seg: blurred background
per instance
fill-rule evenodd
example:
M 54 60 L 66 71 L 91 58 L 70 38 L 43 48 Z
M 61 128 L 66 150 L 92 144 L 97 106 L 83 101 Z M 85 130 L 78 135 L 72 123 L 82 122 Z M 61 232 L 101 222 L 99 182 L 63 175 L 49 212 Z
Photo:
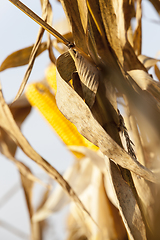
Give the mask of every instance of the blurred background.
M 29 217 L 27 210 L 23 191 L 19 182 L 20 177 L 18 171 L 12 162 L 11 162 L 0 154 L 0 239 L 7 240 L 17 240 L 22 239 L 21 234 L 28 238 L 30 232 Z M 39 27 L 35 22 L 28 17 L 7 0 L 0 0 L 0 65 L 6 57 L 13 52 L 32 45 L 35 41 L 38 33 Z M 22 131 L 24 135 L 35 150 L 62 174 L 65 170 L 73 161 L 73 157 L 60 140 L 51 127 L 36 109 L 34 108 L 22 126 Z M 152 57 L 158 57 L 160 49 L 160 20 L 159 16 L 149 1 L 145 0 L 142 0 L 143 13 L 142 24 L 142 54 Z M 5 100 L 9 103 L 13 100 L 19 88 L 27 67 L 25 66 L 6 70 L 0 74 L 0 79 Z M 57 239 L 61 240 L 65 239 L 65 216 L 67 213 L 67 207 L 62 212 L 49 217 L 48 224 L 51 227 L 46 236 L 46 240 Z M 44 52 L 36 59 L 29 81 L 30 82 L 42 80 L 45 76 L 45 71 L 50 62 L 48 55 L 48 52 Z M 33 172 L 36 176 L 42 178 L 45 182 L 47 179 L 47 175 L 19 149 L 18 149 L 15 157 L 25 163 Z M 65 17 L 60 3 L 55 0 L 51 0 L 53 11 L 53 24 L 55 24 Z M 36 13 L 41 16 L 40 0 L 24 0 L 23 2 Z M 38 184 L 35 184 L 33 198 L 36 206 L 40 197 L 44 190 L 44 188 Z M 152 69 L 149 71 L 154 77 L 156 79 Z M 133 19 L 133 27 L 135 26 L 135 22 Z

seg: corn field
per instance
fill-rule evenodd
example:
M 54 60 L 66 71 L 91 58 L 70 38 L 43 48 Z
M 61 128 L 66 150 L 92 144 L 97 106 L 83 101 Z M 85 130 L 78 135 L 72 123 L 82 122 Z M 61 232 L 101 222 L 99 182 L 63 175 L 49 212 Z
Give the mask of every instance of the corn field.
M 41 17 L 21 2 L 17 0 L 8 0 L 16 7 L 40 26 L 36 41 L 33 45 L 13 52 L 0 63 L 0 73 L 26 64 L 27 68 L 16 96 L 10 104 L 6 102 L 3 92 L 3 87 L 0 87 L 0 150 L 3 155 L 16 166 L 21 187 L 24 193 L 24 199 L 30 222 L 30 235 L 28 236 L 22 233 L 18 226 L 14 229 L 0 218 L 0 226 L 10 231 L 21 239 L 42 240 L 57 239 L 53 232 L 52 237 L 47 238 L 47 231 L 54 228 L 54 224 L 47 225 L 48 218 L 55 215 L 66 207 L 69 209 L 65 225 L 66 231 L 65 240 L 160 240 L 160 79 L 159 58 L 142 55 L 142 35 L 143 27 L 142 20 L 144 16 L 143 5 L 144 0 L 60 0 L 58 4 L 62 5 L 66 18 L 55 27 L 52 23 L 54 12 L 54 1 L 40 0 L 42 13 Z M 34 107 L 40 112 L 39 118 L 43 117 L 51 127 L 51 129 L 74 157 L 74 163 L 63 173 L 56 170 L 55 166 L 37 152 L 24 135 L 21 126 L 30 114 Z M 42 52 L 47 52 L 50 63 L 45 72 L 45 78 L 35 82 L 28 83 L 31 74 L 34 70 L 35 60 Z M 46 182 L 41 176 L 37 176 L 28 165 L 16 157 L 16 150 L 20 148 L 23 153 L 45 172 L 48 177 Z M 39 203 L 35 205 L 33 198 L 36 184 L 43 188 L 43 193 L 39 197 Z M 160 0 L 150 0 L 150 5 L 160 14 Z M 45 146 L 46 141 L 41 134 L 37 138 L 42 138 Z M 47 41 L 43 40 L 46 33 Z M 147 48 L 153 48 L 149 43 Z M 12 191 L 9 196 L 12 201 Z M 54 146 L 53 142 L 53 155 L 54 159 Z M 0 208 L 2 203 L 0 198 Z

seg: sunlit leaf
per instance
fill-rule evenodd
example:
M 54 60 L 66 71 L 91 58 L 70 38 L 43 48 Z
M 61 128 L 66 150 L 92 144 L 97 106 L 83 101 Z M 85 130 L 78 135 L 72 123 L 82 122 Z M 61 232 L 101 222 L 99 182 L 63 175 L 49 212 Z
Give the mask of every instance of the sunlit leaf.
M 153 58 L 151 58 L 147 56 L 143 55 L 139 55 L 138 58 L 143 64 L 147 69 L 148 70 L 152 67 L 156 65 L 156 63 L 160 61 L 160 60 Z
M 22 66 L 28 64 L 29 62 L 30 55 L 33 48 L 33 46 L 32 46 L 25 48 L 17 51 L 8 56 L 3 62 L 0 67 L 0 71 L 4 71 L 4 70 L 9 68 Z M 47 49 L 47 45 L 45 41 L 44 43 L 41 43 L 37 53 L 37 56 L 41 54 L 41 53 Z
M 129 156 L 104 130 L 93 117 L 92 114 L 87 106 L 83 101 L 65 81 L 61 79 L 61 78 L 57 73 L 57 86 L 58 88 L 56 98 L 58 107 L 69 120 L 75 124 L 79 132 L 94 144 L 99 147 L 101 151 L 111 159 L 112 159 L 118 164 L 125 168 L 126 168 L 147 179 L 151 181 L 155 182 L 156 180 L 155 176 L 147 169 Z

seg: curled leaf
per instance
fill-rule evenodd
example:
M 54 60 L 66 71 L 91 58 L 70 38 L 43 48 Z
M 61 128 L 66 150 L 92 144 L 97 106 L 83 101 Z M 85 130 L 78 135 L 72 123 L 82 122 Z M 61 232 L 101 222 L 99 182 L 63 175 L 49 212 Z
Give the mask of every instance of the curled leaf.
M 90 110 L 84 102 L 70 86 L 60 77 L 57 72 L 57 93 L 56 98 L 58 107 L 63 114 L 74 124 L 75 124 L 79 132 L 90 141 L 94 144 L 99 147 L 101 151 L 111 159 L 121 166 L 130 170 L 150 181 L 157 182 L 157 180 L 154 174 L 142 165 L 137 161 L 130 157 L 125 150 L 124 150 L 111 138 L 94 118 Z

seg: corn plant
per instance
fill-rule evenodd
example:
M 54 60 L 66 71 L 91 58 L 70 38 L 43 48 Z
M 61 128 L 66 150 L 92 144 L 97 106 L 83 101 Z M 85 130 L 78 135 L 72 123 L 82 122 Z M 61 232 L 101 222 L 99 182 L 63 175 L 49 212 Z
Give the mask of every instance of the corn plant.
M 3 97 L 2 88 L 0 92 L 0 120 L 1 132 L 0 146 L 1 152 L 16 165 L 20 174 L 30 218 L 31 232 L 31 240 L 47 239 L 43 235 L 43 221 L 50 215 L 62 209 L 64 205 L 70 204 L 70 212 L 66 223 L 68 231 L 67 239 L 82 240 L 111 240 L 115 239 L 124 240 L 158 240 L 160 236 L 159 226 L 160 222 L 160 206 L 159 202 L 160 192 L 159 184 L 160 180 L 159 170 L 160 152 L 160 72 L 157 64 L 159 60 L 141 54 L 142 44 L 142 0 L 136 0 L 83 0 L 60 0 L 68 22 L 68 32 L 63 34 L 52 28 L 52 8 L 49 0 L 41 0 L 42 18 L 38 16 L 30 9 L 18 0 L 8 0 L 40 25 L 38 36 L 34 45 L 17 51 L 8 56 L 1 65 L 0 72 L 9 68 L 29 64 L 17 94 L 11 105 L 7 105 Z M 63 176 L 50 164 L 34 150 L 22 133 L 20 129 L 21 124 L 29 114 L 32 107 L 36 107 L 42 114 L 57 133 L 69 150 L 74 154 L 75 160 L 74 165 L 67 169 Z M 17 146 L 59 184 L 51 194 L 47 190 L 40 206 L 34 211 L 32 197 L 33 184 L 37 182 L 44 184 L 41 179 L 37 178 L 26 165 L 16 159 L 15 154 Z M 48 51 L 51 63 L 46 72 L 46 80 L 26 85 L 36 58 L 44 51 Z M 149 0 L 160 14 L 160 4 L 158 0 Z M 151 67 L 153 67 L 158 80 L 154 80 L 148 72 Z M 45 31 L 47 31 L 47 41 L 42 43 L 42 38 Z M 136 25 L 134 31 L 131 22 L 136 17 Z M 59 52 L 59 56 L 55 58 L 54 49 Z

